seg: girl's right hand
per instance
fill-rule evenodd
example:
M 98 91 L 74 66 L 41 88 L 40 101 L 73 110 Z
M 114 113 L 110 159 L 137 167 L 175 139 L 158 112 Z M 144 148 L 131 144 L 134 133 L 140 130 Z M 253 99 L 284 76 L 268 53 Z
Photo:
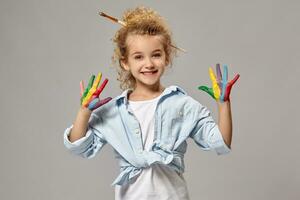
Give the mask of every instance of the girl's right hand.
M 108 97 L 102 100 L 99 99 L 99 96 L 103 90 L 106 85 L 108 81 L 108 79 L 105 79 L 99 88 L 98 87 L 101 79 L 102 73 L 99 73 L 94 83 L 95 75 L 92 75 L 89 81 L 88 87 L 85 90 L 83 81 L 80 82 L 80 93 L 81 101 L 80 99 L 81 105 L 82 107 L 87 108 L 91 111 L 92 111 L 109 102 L 112 98 L 110 97 Z

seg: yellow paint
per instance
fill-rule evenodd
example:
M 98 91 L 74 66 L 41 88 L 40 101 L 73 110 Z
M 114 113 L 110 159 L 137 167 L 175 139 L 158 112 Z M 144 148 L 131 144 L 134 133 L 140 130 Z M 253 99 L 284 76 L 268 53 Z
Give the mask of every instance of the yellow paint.
M 219 100 L 221 91 L 220 90 L 220 89 L 217 82 L 216 77 L 213 71 L 212 67 L 209 67 L 209 73 L 212 84 L 212 86 L 214 94 L 216 100 Z

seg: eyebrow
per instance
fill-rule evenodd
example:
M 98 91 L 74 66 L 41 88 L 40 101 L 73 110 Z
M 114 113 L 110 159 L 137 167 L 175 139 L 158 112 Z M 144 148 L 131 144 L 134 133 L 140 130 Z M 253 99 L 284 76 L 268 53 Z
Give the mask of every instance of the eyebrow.
M 152 51 L 152 53 L 159 51 L 160 52 L 163 50 L 159 49 L 154 49 L 156 50 Z M 143 53 L 141 52 L 137 51 L 131 54 L 132 55 Z

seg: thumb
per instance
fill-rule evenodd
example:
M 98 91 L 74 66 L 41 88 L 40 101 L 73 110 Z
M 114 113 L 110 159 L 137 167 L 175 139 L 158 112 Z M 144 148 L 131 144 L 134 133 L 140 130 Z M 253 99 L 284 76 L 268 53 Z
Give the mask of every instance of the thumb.
M 199 86 L 198 89 L 203 91 L 207 93 L 213 98 L 215 99 L 214 93 L 212 88 L 208 88 L 207 86 Z
M 88 107 L 90 110 L 94 110 L 107 103 L 113 98 L 110 97 L 108 97 L 102 100 L 99 100 L 99 98 L 96 98 L 89 103 Z

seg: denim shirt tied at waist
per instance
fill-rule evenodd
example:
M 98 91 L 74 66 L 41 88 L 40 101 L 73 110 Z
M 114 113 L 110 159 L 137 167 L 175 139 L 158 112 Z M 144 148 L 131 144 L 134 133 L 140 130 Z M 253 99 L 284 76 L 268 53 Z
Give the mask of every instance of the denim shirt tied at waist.
M 114 149 L 115 157 L 119 161 L 120 169 L 120 174 L 111 185 L 122 185 L 127 183 L 134 177 L 140 174 L 143 168 L 147 168 L 154 163 L 158 163 L 166 165 L 179 173 L 184 173 L 184 155 L 186 151 L 188 138 L 192 138 L 199 147 L 204 150 L 215 150 L 218 155 L 227 154 L 232 150 L 225 144 L 217 124 L 214 121 L 209 110 L 191 97 L 187 95 L 185 91 L 177 86 L 170 86 L 165 89 L 157 103 L 154 119 L 154 139 L 150 152 L 143 149 L 141 129 L 139 124 L 128 104 L 128 97 L 129 90 L 124 91 L 121 95 L 116 97 L 106 104 L 93 111 L 89 120 L 87 132 L 85 136 L 72 143 L 68 138 L 73 125 L 67 128 L 64 133 L 64 145 L 73 153 L 81 156 L 85 158 L 92 158 L 99 152 L 106 143 L 110 144 Z

